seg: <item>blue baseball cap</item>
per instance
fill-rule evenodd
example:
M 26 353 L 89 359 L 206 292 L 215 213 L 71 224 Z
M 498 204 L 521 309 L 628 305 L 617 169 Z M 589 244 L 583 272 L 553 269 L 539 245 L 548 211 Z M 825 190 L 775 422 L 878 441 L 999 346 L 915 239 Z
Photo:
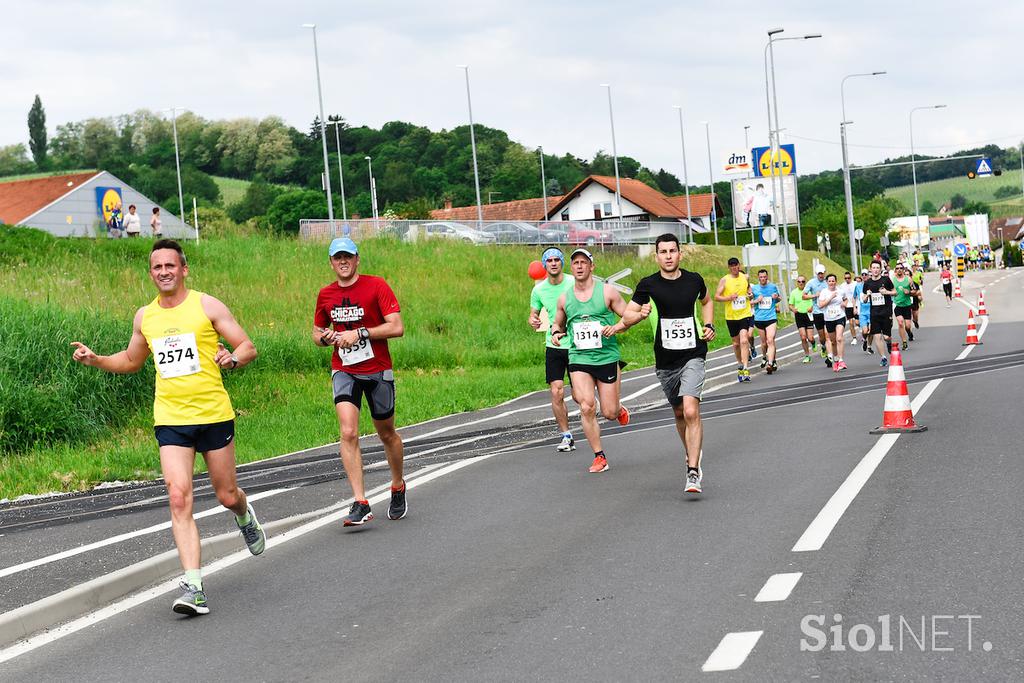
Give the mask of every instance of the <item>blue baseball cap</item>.
M 354 255 L 358 255 L 358 248 L 354 241 L 347 237 L 340 237 L 332 240 L 329 247 L 329 256 L 333 257 L 335 255 L 342 252 Z
M 547 249 L 543 252 L 541 260 L 546 263 L 549 258 L 557 258 L 564 264 L 564 257 L 563 253 L 560 249 L 552 247 Z

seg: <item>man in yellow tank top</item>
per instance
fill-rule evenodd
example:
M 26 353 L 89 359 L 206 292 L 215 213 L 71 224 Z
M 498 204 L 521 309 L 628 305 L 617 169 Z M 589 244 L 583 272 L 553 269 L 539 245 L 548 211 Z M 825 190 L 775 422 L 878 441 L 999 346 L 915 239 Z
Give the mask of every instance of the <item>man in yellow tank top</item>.
M 752 311 L 750 307 L 751 289 L 746 274 L 740 272 L 740 264 L 738 259 L 734 257 L 727 261 L 729 273 L 720 279 L 714 300 L 725 303 L 725 316 L 735 355 L 739 365 L 737 376 L 738 382 L 750 382 L 750 373 L 748 367 L 750 348 L 750 331 L 752 316 Z
M 165 239 L 156 241 L 151 249 L 149 274 L 159 293 L 155 300 L 135 313 L 132 336 L 126 349 L 108 356 L 98 355 L 81 342 L 72 342 L 74 361 L 114 373 L 133 373 L 140 370 L 151 353 L 157 369 L 154 408 L 155 433 L 170 505 L 172 530 L 185 576 L 182 585 L 184 592 L 172 605 L 174 612 L 190 615 L 209 613 L 200 570 L 200 538 L 193 516 L 192 476 L 196 451 L 202 453 L 207 464 L 210 481 L 220 503 L 232 511 L 247 546 L 254 556 L 264 552 L 265 534 L 243 490 L 236 483 L 234 432 L 234 412 L 222 382 L 221 371 L 239 368 L 257 358 L 256 348 L 227 307 L 214 297 L 186 288 L 188 268 L 183 250 L 176 241 Z M 222 336 L 235 351 L 228 351 L 219 341 Z

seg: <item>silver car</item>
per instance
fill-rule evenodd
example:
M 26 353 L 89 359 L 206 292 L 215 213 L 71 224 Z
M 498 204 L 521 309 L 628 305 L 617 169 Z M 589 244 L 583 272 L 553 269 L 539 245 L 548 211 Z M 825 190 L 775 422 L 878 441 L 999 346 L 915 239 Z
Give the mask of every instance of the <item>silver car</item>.
M 542 230 L 526 222 L 497 222 L 485 225 L 482 230 L 487 233 L 495 236 L 498 243 L 506 244 L 513 243 L 537 244 L 550 243 L 563 243 L 567 241 L 567 233 L 554 228 Z
M 458 223 L 446 221 L 440 221 L 421 224 L 426 237 L 431 238 L 439 237 L 459 240 L 475 244 L 492 244 L 496 242 L 494 236 Z

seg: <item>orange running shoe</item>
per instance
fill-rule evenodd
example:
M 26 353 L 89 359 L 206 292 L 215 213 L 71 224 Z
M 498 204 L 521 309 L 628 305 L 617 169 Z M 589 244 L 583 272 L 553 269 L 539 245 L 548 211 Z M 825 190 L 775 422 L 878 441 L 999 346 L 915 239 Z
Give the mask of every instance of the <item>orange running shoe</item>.
M 603 455 L 597 455 L 589 469 L 589 473 L 599 473 L 607 471 L 609 467 L 606 457 Z
M 623 426 L 628 425 L 630 418 L 630 414 L 625 406 L 620 406 L 620 411 L 617 420 L 619 424 Z

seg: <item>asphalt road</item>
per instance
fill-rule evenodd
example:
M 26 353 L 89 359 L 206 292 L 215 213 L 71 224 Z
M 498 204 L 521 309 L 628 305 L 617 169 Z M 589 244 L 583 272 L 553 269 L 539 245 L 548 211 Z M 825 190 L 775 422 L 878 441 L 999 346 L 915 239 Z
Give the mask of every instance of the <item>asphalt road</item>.
M 971 300 L 983 284 L 991 317 L 984 326 L 983 342 L 960 361 L 967 308 L 930 292 L 918 340 L 904 356 L 912 399 L 925 399 L 916 417 L 929 431 L 892 438 L 867 434 L 880 423 L 886 376 L 874 356 L 848 352 L 849 372 L 837 377 L 821 364 L 789 366 L 745 385 L 722 384 L 705 401 L 705 493 L 699 497 L 682 494 L 683 463 L 678 438 L 657 390 L 630 399 L 652 404 L 626 428 L 605 426 L 610 472 L 589 476 L 586 445 L 570 456 L 556 454 L 546 433 L 542 445 L 516 445 L 534 433 L 451 446 L 479 431 L 543 415 L 544 405 L 506 416 L 519 403 L 411 430 L 425 441 L 439 428 L 466 435 L 422 456 L 420 478 L 411 484 L 409 518 L 346 531 L 333 520 L 273 539 L 263 557 L 229 561 L 206 578 L 212 614 L 184 620 L 168 610 L 175 593 L 155 590 L 91 620 L 87 628 L 58 630 L 0 652 L 0 680 L 176 680 L 215 676 L 224 680 L 687 680 L 700 677 L 746 680 L 1020 680 L 1024 675 L 1024 589 L 1020 577 L 1023 466 L 1015 422 L 1024 401 L 1024 324 L 1024 275 L 1016 271 L 969 274 L 965 294 Z M 167 519 L 155 504 L 147 509 L 12 529 L 0 541 L 23 562 L 123 528 Z M 296 487 L 257 504 L 264 521 L 343 500 L 344 490 L 334 479 Z M 55 562 L 2 579 L 5 586 L 44 584 L 43 595 L 92 572 Z M 167 545 L 165 532 L 140 537 L 132 551 L 120 543 L 76 556 L 79 563 L 118 565 Z M 639 372 L 623 394 L 637 393 L 652 380 Z M 862 472 L 846 508 L 835 501 Z M 230 522 L 220 513 L 203 522 L 224 531 Z M 383 471 L 376 471 L 368 485 L 383 484 Z

